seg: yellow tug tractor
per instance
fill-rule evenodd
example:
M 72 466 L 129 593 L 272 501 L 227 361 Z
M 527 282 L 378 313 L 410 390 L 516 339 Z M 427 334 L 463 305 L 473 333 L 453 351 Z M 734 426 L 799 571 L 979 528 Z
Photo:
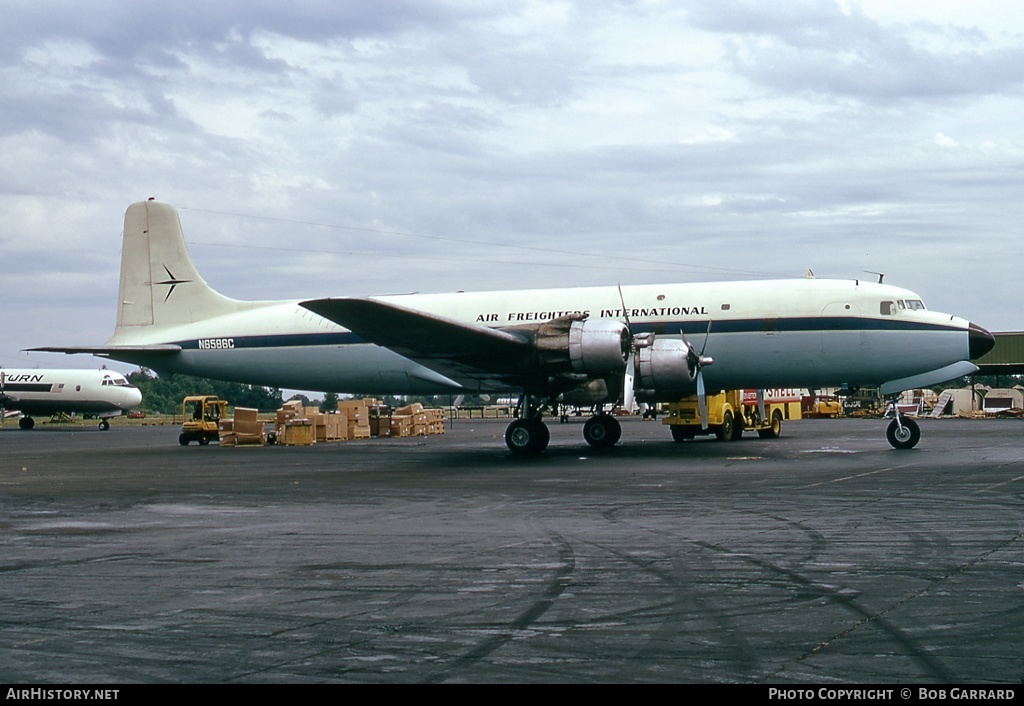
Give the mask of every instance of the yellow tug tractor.
M 207 445 L 211 441 L 219 439 L 219 426 L 221 418 L 225 416 L 228 402 L 212 395 L 187 396 L 183 402 L 182 409 L 183 421 L 182 430 L 179 436 L 179 445 L 188 446 L 192 440 L 201 445 Z
M 757 390 L 731 390 L 706 396 L 706 428 L 702 428 L 697 397 L 693 396 L 668 405 L 669 415 L 663 419 L 663 424 L 669 425 L 674 440 L 680 442 L 693 439 L 700 434 L 715 434 L 719 440 L 730 441 L 739 439 L 744 432 L 756 432 L 762 438 L 777 438 L 780 434 L 783 420 L 797 420 L 801 418 L 800 395 L 793 390 L 768 390 L 762 392 L 760 402 Z

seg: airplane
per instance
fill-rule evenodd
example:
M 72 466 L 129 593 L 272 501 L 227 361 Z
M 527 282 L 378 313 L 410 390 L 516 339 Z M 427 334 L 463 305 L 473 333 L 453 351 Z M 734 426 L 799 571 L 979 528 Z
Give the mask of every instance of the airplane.
M 504 440 L 515 455 L 535 455 L 546 449 L 550 436 L 542 416 L 545 408 L 561 403 L 591 406 L 594 412 L 582 428 L 585 440 L 593 447 L 614 446 L 622 427 L 604 408 L 619 401 L 668 401 L 724 389 L 803 388 L 877 386 L 893 402 L 901 390 L 936 384 L 977 371 L 971 360 L 993 348 L 993 334 L 967 320 L 926 309 L 917 293 L 889 285 L 859 280 L 798 279 L 350 297 L 287 301 L 239 301 L 220 294 L 202 279 L 187 252 L 177 211 L 169 204 L 151 199 L 130 205 L 125 214 L 117 320 L 113 336 L 102 346 L 45 347 L 32 350 L 91 354 L 151 368 L 159 373 L 180 373 L 265 386 L 362 394 L 516 394 L 520 399 Z M 914 420 L 895 414 L 886 435 L 894 448 L 913 448 L 921 436 Z
M 0 408 L 17 410 L 23 414 L 18 423 L 21 429 L 30 430 L 36 425 L 32 415 L 52 415 L 62 413 L 78 413 L 91 414 L 100 418 L 99 429 L 109 430 L 109 419 L 132 409 L 141 403 L 142 397 L 140 390 L 130 384 L 122 374 L 109 370 L 65 369 L 0 369 Z

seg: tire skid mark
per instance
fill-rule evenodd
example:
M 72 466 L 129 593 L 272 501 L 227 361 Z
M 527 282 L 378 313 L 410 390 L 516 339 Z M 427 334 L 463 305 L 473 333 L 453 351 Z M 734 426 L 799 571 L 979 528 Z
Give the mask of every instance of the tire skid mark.
M 692 545 L 716 554 L 732 556 L 768 572 L 783 576 L 786 580 L 855 614 L 860 618 L 853 626 L 820 643 L 795 659 L 799 662 L 805 660 L 864 626 L 875 625 L 903 647 L 909 657 L 922 666 L 925 672 L 948 684 L 955 678 L 938 659 L 932 658 L 909 637 L 884 617 L 888 614 L 933 589 L 941 583 L 962 573 L 979 561 L 1019 539 L 1023 532 L 975 560 L 961 566 L 933 582 L 920 591 L 874 614 L 859 605 L 855 598 L 841 589 L 817 583 L 798 572 L 758 558 L 745 552 L 735 552 L 723 546 L 692 539 L 684 540 Z M 673 603 L 678 606 L 685 600 L 693 600 L 710 612 L 719 628 L 744 655 L 743 665 L 752 675 L 757 666 L 756 657 L 747 658 L 746 642 L 735 640 L 740 631 L 729 630 L 731 622 L 719 611 L 706 605 L 703 597 L 684 596 Z M 800 522 L 779 516 L 750 512 L 754 516 L 766 517 L 798 529 L 812 539 L 808 559 L 821 552 L 827 545 L 827 540 L 817 531 L 809 530 Z M 673 574 L 650 566 L 626 556 L 624 558 L 665 581 L 672 582 L 676 596 L 681 595 Z M 610 511 L 604 516 L 611 521 L 621 522 L 614 516 L 618 513 Z M 780 669 L 763 678 L 770 681 L 781 673 Z M 678 563 L 680 557 L 673 556 L 673 566 Z
M 1024 538 L 1024 532 L 1020 532 L 996 546 L 981 554 L 976 558 L 957 567 L 932 582 L 922 589 L 893 604 L 883 610 L 873 614 L 869 614 L 851 601 L 847 601 L 844 605 L 855 609 L 863 615 L 864 619 L 850 628 L 820 643 L 799 659 L 804 659 L 824 649 L 836 641 L 847 636 L 860 627 L 874 621 L 878 621 L 880 626 L 895 637 L 906 647 L 916 647 L 913 642 L 900 631 L 885 620 L 884 616 L 916 599 L 921 597 L 948 581 L 965 573 L 994 554 Z M 943 668 L 936 676 L 950 683 L 958 679 Z M 913 657 L 941 666 L 938 660 L 930 659 L 918 649 Z
M 927 593 L 940 584 L 970 568 L 977 560 L 961 566 L 922 589 L 880 611 L 872 612 L 859 605 L 855 598 L 835 588 L 814 582 L 798 572 L 748 555 L 737 555 L 741 559 L 762 569 L 784 576 L 790 581 L 816 593 L 859 617 L 854 625 L 824 640 L 796 658 L 796 663 L 806 660 L 865 626 L 875 626 L 887 634 L 906 651 L 907 656 L 922 667 L 928 675 L 944 683 L 957 682 L 956 676 L 946 669 L 941 660 L 932 657 L 900 629 L 886 619 L 887 615 Z M 726 553 L 727 551 L 709 544 L 700 543 L 708 549 Z M 777 678 L 783 670 L 779 669 L 771 675 L 765 675 L 768 681 Z
M 541 597 L 509 623 L 505 629 L 485 640 L 465 654 L 448 664 L 444 673 L 426 680 L 426 683 L 441 683 L 462 671 L 471 667 L 514 639 L 520 632 L 528 628 L 543 616 L 570 585 L 572 575 L 575 570 L 575 553 L 571 545 L 561 536 L 556 533 L 551 533 L 549 538 L 558 550 L 560 566 L 554 571 L 542 593 Z
M 648 573 L 672 588 L 672 599 L 644 609 L 648 614 L 651 608 L 664 609 L 660 627 L 646 642 L 653 649 L 659 642 L 659 636 L 678 634 L 672 625 L 687 616 L 683 606 L 695 605 L 699 613 L 709 618 L 714 624 L 721 639 L 732 645 L 738 654 L 740 667 L 750 674 L 755 674 L 759 667 L 759 660 L 742 630 L 736 629 L 735 622 L 726 612 L 718 608 L 713 594 L 698 594 L 686 576 L 693 566 L 675 551 L 668 554 L 673 566 L 669 571 L 647 557 L 638 557 L 599 545 L 595 545 Z M 828 542 L 820 532 L 808 528 L 801 522 L 780 516 L 749 512 L 754 517 L 767 517 L 775 522 L 790 526 L 807 537 L 810 543 L 802 560 L 809 561 L 820 555 Z M 655 534 L 660 542 L 666 538 L 663 533 L 628 520 L 621 519 L 620 513 L 627 509 L 634 509 L 645 503 L 634 503 L 609 509 L 601 515 L 612 523 L 627 523 Z M 689 545 L 705 550 L 710 548 L 717 554 L 733 552 L 696 541 L 691 538 L 681 538 Z M 647 649 L 643 648 L 635 651 L 636 656 L 641 658 Z M 602 619 L 626 616 L 613 616 L 603 615 Z
M 676 637 L 679 630 L 674 626 L 686 618 L 685 606 L 693 604 L 701 615 L 708 616 L 714 623 L 721 638 L 730 644 L 739 655 L 738 662 L 743 669 L 749 672 L 756 670 L 758 663 L 756 653 L 741 630 L 737 630 L 731 618 L 717 607 L 712 596 L 698 593 L 685 577 L 691 565 L 684 562 L 683 558 L 674 553 L 671 557 L 671 569 L 667 570 L 652 564 L 649 559 L 642 559 L 619 552 L 612 553 L 662 581 L 671 588 L 672 599 L 656 606 L 648 607 L 645 612 L 650 612 L 651 607 L 664 608 L 659 627 L 647 640 L 644 647 L 636 649 L 628 661 L 642 660 L 647 652 L 656 652 L 664 637 Z M 624 670 L 629 665 L 623 664 Z

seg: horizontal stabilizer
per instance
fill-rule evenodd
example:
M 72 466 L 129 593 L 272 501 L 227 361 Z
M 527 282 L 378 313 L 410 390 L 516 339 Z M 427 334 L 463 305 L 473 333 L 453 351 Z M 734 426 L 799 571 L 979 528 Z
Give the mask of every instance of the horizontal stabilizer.
M 158 344 L 154 345 L 128 345 L 94 346 L 41 347 L 26 349 L 33 352 L 47 352 L 71 354 L 89 354 L 99 356 L 109 356 L 119 354 L 173 354 L 182 351 L 181 346 L 176 344 Z
M 881 395 L 891 395 L 910 389 L 927 387 L 952 380 L 956 378 L 975 373 L 980 369 L 970 361 L 961 361 L 945 367 L 925 373 L 895 380 L 889 381 L 881 385 L 880 389 Z

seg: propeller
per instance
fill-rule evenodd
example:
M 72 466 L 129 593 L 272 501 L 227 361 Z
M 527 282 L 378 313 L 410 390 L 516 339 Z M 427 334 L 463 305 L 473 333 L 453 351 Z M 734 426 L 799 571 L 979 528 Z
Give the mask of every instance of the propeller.
M 630 342 L 630 352 L 627 360 L 623 378 L 623 399 L 622 406 L 627 413 L 631 413 L 633 408 L 635 391 L 634 386 L 635 375 L 634 360 L 635 346 L 633 337 L 631 324 L 624 300 L 624 296 L 621 287 L 621 283 L 618 283 L 618 290 Z
M 708 430 L 708 420 L 705 385 L 703 375 L 703 368 L 714 363 L 713 358 L 704 355 L 711 329 L 712 322 L 709 320 L 700 354 L 696 353 L 695 349 L 686 339 L 685 335 L 680 328 L 680 334 L 682 341 L 687 345 L 687 363 L 691 370 L 696 370 L 696 379 L 698 408 L 702 430 Z
M 713 358 L 704 355 L 710 334 L 712 322 L 709 320 L 700 354 L 687 340 L 684 332 L 680 328 L 680 338 L 686 349 L 686 363 L 696 382 L 699 411 L 702 429 L 708 429 L 708 420 L 705 385 L 703 375 L 703 368 L 714 363 Z M 632 411 L 635 395 L 635 361 L 637 350 L 654 345 L 654 333 L 633 335 L 632 328 L 620 283 L 618 289 L 630 343 L 630 352 L 623 375 L 623 408 Z

